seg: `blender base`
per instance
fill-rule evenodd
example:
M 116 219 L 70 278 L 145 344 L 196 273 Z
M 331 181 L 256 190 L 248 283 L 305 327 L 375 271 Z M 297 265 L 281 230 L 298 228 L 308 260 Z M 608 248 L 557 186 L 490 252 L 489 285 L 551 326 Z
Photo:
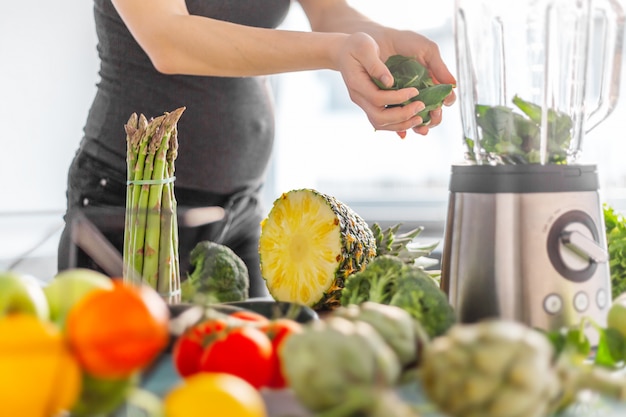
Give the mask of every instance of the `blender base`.
M 462 322 L 474 322 L 493 317 L 515 320 L 543 330 L 552 330 L 565 326 L 577 325 L 584 316 L 604 325 L 610 302 L 611 289 L 603 212 L 599 197 L 597 172 L 595 165 L 577 165 L 453 166 L 443 249 L 441 285 Z

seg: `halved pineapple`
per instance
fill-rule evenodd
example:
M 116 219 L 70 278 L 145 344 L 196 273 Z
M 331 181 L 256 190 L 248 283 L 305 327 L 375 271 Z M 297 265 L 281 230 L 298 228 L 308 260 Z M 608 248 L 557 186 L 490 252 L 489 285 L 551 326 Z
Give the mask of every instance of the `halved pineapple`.
M 352 274 L 365 268 L 368 261 L 376 255 L 376 241 L 367 223 L 350 208 L 333 197 L 311 189 L 299 189 L 285 193 L 275 201 L 267 218 L 263 219 L 259 247 L 261 263 L 261 271 L 271 295 L 278 301 L 296 302 L 318 309 L 334 308 L 340 304 L 340 292 L 344 285 L 344 281 Z

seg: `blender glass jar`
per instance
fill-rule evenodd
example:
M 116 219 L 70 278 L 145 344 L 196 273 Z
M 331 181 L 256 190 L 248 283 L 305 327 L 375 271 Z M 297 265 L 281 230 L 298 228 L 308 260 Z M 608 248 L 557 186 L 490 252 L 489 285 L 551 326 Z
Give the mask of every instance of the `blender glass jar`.
M 499 0 L 455 0 L 455 37 L 461 114 L 467 162 L 479 164 L 563 164 L 576 162 L 580 155 L 583 136 L 608 116 L 615 106 L 619 89 L 624 16 L 617 0 L 533 0 L 512 2 Z

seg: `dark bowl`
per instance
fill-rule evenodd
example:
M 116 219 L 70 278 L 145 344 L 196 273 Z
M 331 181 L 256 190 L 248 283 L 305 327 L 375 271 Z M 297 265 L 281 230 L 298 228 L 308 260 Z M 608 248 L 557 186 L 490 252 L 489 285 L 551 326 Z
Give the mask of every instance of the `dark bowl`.
M 287 316 L 301 323 L 305 323 L 310 321 L 319 319 L 318 315 L 314 310 L 309 307 L 289 302 L 279 302 L 262 298 L 250 299 L 243 301 L 229 302 L 210 305 L 212 309 L 227 314 L 235 311 L 248 310 L 258 313 L 270 319 Z M 170 314 L 172 319 L 179 318 L 183 313 L 188 314 L 195 305 L 188 303 L 182 303 L 169 305 Z
M 289 317 L 300 323 L 306 323 L 310 321 L 319 319 L 317 313 L 311 308 L 293 303 L 287 302 L 279 302 L 264 298 L 256 298 L 243 301 L 212 304 L 211 309 L 222 313 L 227 314 L 237 311 L 246 310 L 258 313 L 270 319 L 281 317 Z M 170 342 L 167 351 L 171 351 L 175 340 L 188 328 L 197 323 L 205 315 L 205 310 L 202 306 L 189 303 L 181 303 L 169 305 L 170 315 Z
M 301 323 L 305 323 L 319 318 L 316 312 L 311 308 L 301 305 L 289 302 L 278 302 L 273 300 L 261 299 L 251 299 L 243 301 L 222 303 L 218 306 L 233 307 L 253 311 L 271 319 L 279 317 L 289 317 Z

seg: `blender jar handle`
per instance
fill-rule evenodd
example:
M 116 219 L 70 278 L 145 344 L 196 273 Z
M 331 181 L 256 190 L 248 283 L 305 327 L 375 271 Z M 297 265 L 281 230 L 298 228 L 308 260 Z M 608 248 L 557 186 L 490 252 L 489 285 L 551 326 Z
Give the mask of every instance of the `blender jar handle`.
M 588 133 L 600 123 L 614 110 L 619 96 L 624 30 L 624 14 L 622 8 L 617 0 L 604 0 L 608 7 L 599 9 L 603 15 L 603 20 L 606 24 L 605 39 L 601 44 L 603 49 L 602 56 L 602 60 L 603 64 L 601 68 L 600 91 L 597 107 L 589 113 L 586 123 L 585 131 Z M 596 25 L 593 23 L 590 33 L 593 33 Z M 592 46 L 591 44 L 588 51 L 592 51 Z

